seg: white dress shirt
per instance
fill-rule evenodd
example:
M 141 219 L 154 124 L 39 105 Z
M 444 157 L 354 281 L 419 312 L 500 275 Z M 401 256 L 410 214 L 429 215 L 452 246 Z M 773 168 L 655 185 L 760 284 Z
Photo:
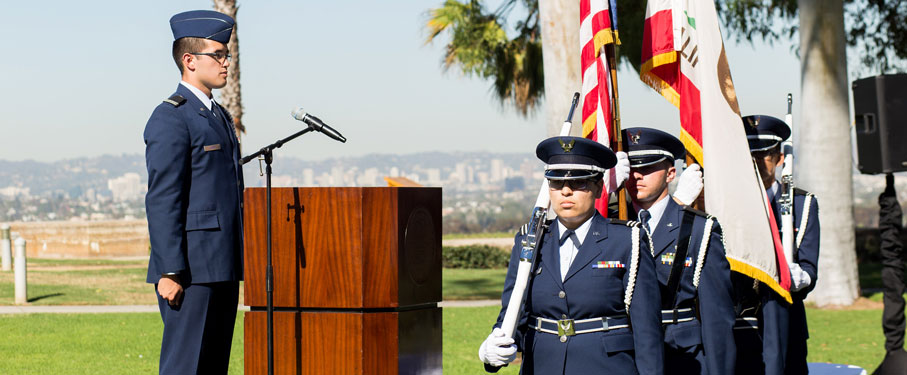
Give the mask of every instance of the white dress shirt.
M 560 267 L 560 273 L 563 281 L 571 265 L 577 254 L 582 243 L 585 239 L 591 226 L 593 216 L 588 219 L 575 230 L 575 237 L 572 237 L 565 240 L 559 249 Z M 558 219 L 559 235 L 562 235 L 568 230 Z M 574 243 L 574 239 L 580 242 L 578 243 Z
M 663 215 L 668 203 L 668 199 L 672 199 L 670 193 L 655 203 L 647 210 L 651 216 L 647 224 L 649 225 L 650 231 L 654 232 Z M 641 211 L 640 207 L 634 203 L 633 205 L 636 210 L 637 214 Z
M 184 81 L 180 81 L 180 84 L 189 89 L 192 93 L 196 95 L 199 100 L 205 105 L 207 109 L 213 113 L 212 109 L 212 105 L 213 99 L 204 94 L 201 90 L 190 84 Z

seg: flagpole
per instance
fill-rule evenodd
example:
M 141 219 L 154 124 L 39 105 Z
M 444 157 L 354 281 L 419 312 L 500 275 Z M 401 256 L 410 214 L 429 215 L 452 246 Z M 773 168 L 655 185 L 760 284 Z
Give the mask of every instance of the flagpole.
M 616 60 L 616 51 L 615 44 L 617 43 L 608 43 L 604 47 L 609 66 L 612 92 L 611 93 L 613 110 L 612 111 L 611 148 L 616 152 L 624 151 L 622 140 L 620 120 Z M 626 193 L 626 189 L 622 186 L 618 191 L 618 219 L 623 220 L 628 220 L 628 209 Z M 618 36 L 614 35 L 615 42 Z

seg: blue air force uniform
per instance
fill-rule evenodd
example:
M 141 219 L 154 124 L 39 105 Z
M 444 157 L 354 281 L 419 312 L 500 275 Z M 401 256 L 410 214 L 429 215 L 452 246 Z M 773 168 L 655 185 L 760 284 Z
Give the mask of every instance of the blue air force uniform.
M 179 304 L 172 306 L 158 295 L 158 300 L 164 327 L 160 364 L 160 374 L 205 373 L 226 373 L 231 344 L 238 297 L 238 284 L 242 277 L 242 197 L 243 185 L 239 147 L 229 115 L 213 102 L 210 110 L 187 86 L 180 84 L 174 94 L 156 107 L 147 123 L 144 133 L 148 179 L 146 206 L 151 245 L 147 282 L 157 284 L 163 275 L 178 275 L 185 294 Z M 170 19 L 175 38 L 188 37 L 208 38 L 227 44 L 234 22 L 229 16 L 214 11 L 193 11 L 179 14 Z
M 791 291 L 792 303 L 789 309 L 789 323 L 785 374 L 804 374 L 808 372 L 806 359 L 807 355 L 807 339 L 809 338 L 805 308 L 803 301 L 816 285 L 818 264 L 820 229 L 818 213 L 819 207 L 815 196 L 806 191 L 795 188 L 793 205 L 794 229 L 794 239 L 795 249 L 793 262 L 797 263 L 810 277 L 809 285 L 798 291 Z M 781 198 L 780 186 L 776 181 L 777 193 L 770 197 L 773 209 L 779 230 L 781 230 L 781 218 L 779 202 Z
M 818 215 L 818 202 L 811 193 L 795 188 L 793 201 L 794 259 L 787 262 L 796 264 L 809 278 L 809 283 L 798 290 L 791 289 L 792 304 L 788 305 L 778 302 L 770 303 L 768 314 L 779 320 L 773 324 L 778 326 L 777 331 L 783 331 L 777 340 L 781 358 L 770 358 L 766 355 L 766 363 L 781 363 L 772 367 L 776 370 L 782 365 L 785 374 L 804 374 L 808 372 L 806 359 L 807 351 L 808 328 L 803 300 L 815 286 L 818 266 L 820 227 Z M 791 132 L 789 127 L 782 120 L 769 116 L 755 115 L 743 117 L 750 149 L 754 153 L 772 150 L 789 137 Z M 782 193 L 781 185 L 776 181 L 767 191 L 779 231 L 783 231 L 781 224 L 781 201 Z M 767 368 L 766 373 L 770 373 L 771 368 Z
M 585 238 L 562 233 L 558 221 L 550 223 L 542 238 L 528 285 L 527 299 L 514 336 L 516 346 L 523 352 L 521 374 L 663 374 L 663 349 L 657 278 L 645 231 L 636 223 L 607 219 L 596 212 L 584 225 L 589 225 Z M 576 179 L 593 177 L 585 171 L 578 171 L 582 164 L 594 163 L 586 147 L 599 147 L 611 154 L 609 163 L 596 163 L 599 167 L 593 174 L 613 166 L 616 160 L 608 149 L 594 141 L 572 137 L 555 137 L 542 142 L 537 149 L 538 157 L 548 164 L 546 175 L 549 179 Z M 502 308 L 495 327 L 500 327 L 515 283 L 523 236 L 522 232 L 516 236 L 502 298 Z M 564 241 L 574 241 L 578 249 L 563 276 L 561 262 L 562 236 Z M 486 364 L 486 370 L 495 370 Z
M 736 348 L 732 329 L 735 323 L 735 316 L 730 267 L 725 255 L 720 226 L 716 219 L 702 212 L 680 206 L 668 195 L 647 210 L 635 210 L 646 220 L 639 220 L 650 231 L 653 256 L 662 298 L 662 322 L 664 326 L 665 374 L 732 374 L 735 370 Z M 683 144 L 670 134 L 651 128 L 628 128 L 622 132 L 629 152 L 631 168 L 641 168 L 666 161 L 673 162 L 684 157 L 685 151 Z M 677 284 L 669 286 L 670 275 L 676 262 L 683 265 Z M 662 210 L 654 226 L 649 225 L 649 211 Z M 679 248 L 686 246 L 686 254 L 681 260 L 676 257 Z

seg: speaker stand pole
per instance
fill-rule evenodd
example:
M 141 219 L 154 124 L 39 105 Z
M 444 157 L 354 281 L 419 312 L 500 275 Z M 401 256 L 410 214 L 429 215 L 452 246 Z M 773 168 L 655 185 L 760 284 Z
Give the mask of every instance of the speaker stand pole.
M 272 202 L 271 193 L 273 150 L 298 137 L 313 130 L 312 128 L 306 128 L 296 133 L 265 147 L 255 153 L 242 158 L 241 162 L 244 164 L 262 155 L 266 165 L 265 169 L 266 179 L 266 210 L 267 222 L 266 226 L 267 236 L 266 254 L 267 260 L 266 270 L 267 316 L 267 337 L 268 375 L 273 375 L 274 371 L 273 334 L 273 277 L 272 254 Z

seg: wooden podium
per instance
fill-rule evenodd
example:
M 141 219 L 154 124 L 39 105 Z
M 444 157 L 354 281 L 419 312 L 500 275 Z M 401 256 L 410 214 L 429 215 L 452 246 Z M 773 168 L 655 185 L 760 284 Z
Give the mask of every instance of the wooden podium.
M 441 309 L 436 305 L 441 299 L 441 188 L 366 188 L 272 188 L 272 260 L 274 272 L 274 374 L 390 374 L 441 373 Z M 244 320 L 245 374 L 267 374 L 266 274 L 266 192 L 264 188 L 247 188 L 245 192 L 244 221 L 245 304 L 251 307 Z

